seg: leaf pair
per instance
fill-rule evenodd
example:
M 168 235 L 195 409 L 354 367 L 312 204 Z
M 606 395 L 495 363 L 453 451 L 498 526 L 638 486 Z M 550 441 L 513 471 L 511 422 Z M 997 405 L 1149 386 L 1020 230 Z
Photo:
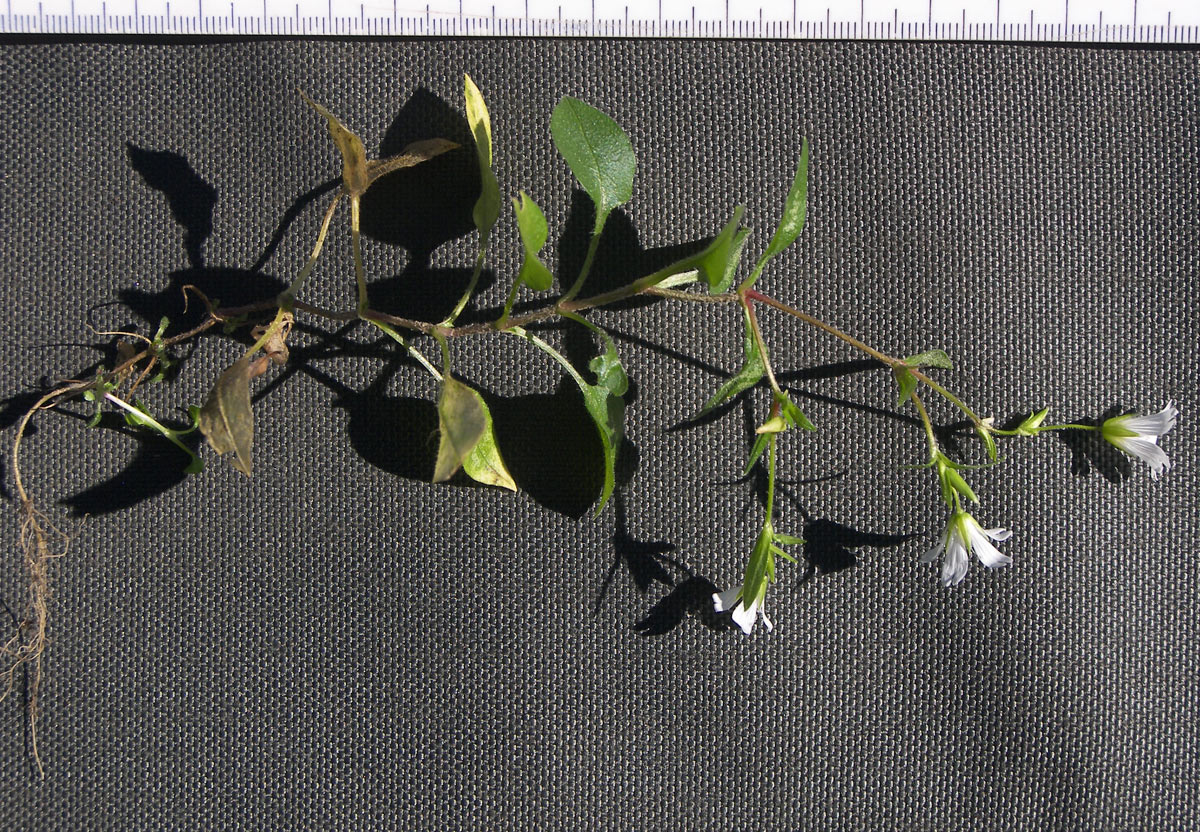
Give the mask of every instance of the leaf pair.
M 517 487 L 504 463 L 495 440 L 492 417 L 482 395 L 445 372 L 437 406 L 439 419 L 440 441 L 433 482 L 449 480 L 460 467 L 473 479 L 484 484 L 497 486 L 516 492 Z
M 942 349 L 932 349 L 903 359 L 903 366 L 893 367 L 893 373 L 899 387 L 898 408 L 903 406 L 910 398 L 918 383 L 916 377 L 912 374 L 911 368 L 932 367 L 944 369 L 952 369 L 952 364 L 947 354 Z
M 353 198 L 361 197 L 378 178 L 399 169 L 414 166 L 458 147 L 457 143 L 440 138 L 418 141 L 407 146 L 402 154 L 381 160 L 368 160 L 363 142 L 327 109 L 300 91 L 302 98 L 327 121 L 329 132 L 343 159 L 343 187 L 346 193 Z

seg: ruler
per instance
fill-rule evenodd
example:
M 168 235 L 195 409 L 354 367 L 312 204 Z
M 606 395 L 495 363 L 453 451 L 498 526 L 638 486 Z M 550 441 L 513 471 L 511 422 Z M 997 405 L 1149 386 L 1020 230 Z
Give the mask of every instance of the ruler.
M 1171 44 L 1200 44 L 1200 0 L 1054 0 L 1038 3 L 1025 0 L 857 0 L 846 2 L 795 0 L 528 0 L 147 0 L 2 0 L 1 33 L 165 35 L 352 36 L 479 36 L 900 40 Z

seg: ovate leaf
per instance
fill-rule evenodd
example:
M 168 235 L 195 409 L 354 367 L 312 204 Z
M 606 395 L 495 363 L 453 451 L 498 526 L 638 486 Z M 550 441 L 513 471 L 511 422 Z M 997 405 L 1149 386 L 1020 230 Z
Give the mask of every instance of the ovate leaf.
M 926 366 L 944 369 L 952 369 L 952 363 L 947 354 L 942 349 L 934 349 L 910 356 L 904 359 L 904 363 L 913 367 L 922 367 Z
M 473 221 L 485 241 L 499 216 L 501 202 L 498 184 L 492 168 L 492 139 L 490 117 L 481 93 L 469 75 L 465 75 L 464 94 L 467 117 L 475 142 L 481 178 L 481 193 L 473 208 Z
M 495 439 L 493 421 L 488 407 L 481 394 L 473 389 L 468 388 L 477 400 L 483 413 L 485 425 L 484 431 L 478 442 L 463 461 L 463 470 L 475 481 L 488 485 L 493 485 L 512 491 L 517 491 L 517 487 L 501 456 Z
M 343 182 L 350 195 L 358 196 L 365 192 L 369 184 L 366 153 L 362 141 L 323 106 L 314 101 L 301 91 L 302 98 L 327 121 L 329 131 L 335 144 L 343 156 Z
M 549 269 L 539 260 L 538 255 L 548 239 L 548 226 L 541 208 L 522 190 L 519 197 L 512 200 L 518 224 L 518 228 L 524 251 L 524 260 L 517 279 L 536 291 L 545 291 L 552 287 L 553 276 Z
M 733 397 L 758 383 L 764 375 L 765 367 L 757 341 L 753 335 L 748 314 L 743 312 L 745 328 L 744 347 L 744 363 L 738 373 L 721 386 L 718 390 L 705 404 L 695 418 L 702 417 Z
M 476 392 L 446 373 L 438 401 L 440 440 L 433 482 L 447 481 L 459 468 L 480 441 L 487 429 L 488 419 L 482 400 Z
M 226 369 L 218 378 L 205 404 L 199 411 L 198 423 L 200 430 L 217 453 L 222 455 L 231 451 L 236 455 L 233 464 L 236 469 L 249 476 L 252 468 L 253 418 L 251 407 L 249 384 L 251 369 L 249 357 L 243 357 Z
M 550 129 L 553 141 L 577 179 L 596 205 L 595 231 L 599 232 L 612 209 L 631 200 L 636 162 L 631 142 L 619 125 L 606 114 L 575 98 L 564 97 L 552 112 Z

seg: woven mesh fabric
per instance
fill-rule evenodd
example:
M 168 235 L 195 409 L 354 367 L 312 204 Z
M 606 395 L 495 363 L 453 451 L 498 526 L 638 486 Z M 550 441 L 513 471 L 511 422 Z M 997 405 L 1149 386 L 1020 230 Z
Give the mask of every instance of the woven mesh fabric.
M 956 362 L 941 378 L 1000 421 L 1048 404 L 1059 421 L 1094 419 L 1115 406 L 1148 412 L 1175 398 L 1184 416 L 1164 445 L 1177 465 L 1160 481 L 1088 445 L 1051 439 L 1004 445 L 1004 465 L 972 473 L 981 523 L 1012 527 L 1009 569 L 972 571 L 951 591 L 918 559 L 946 522 L 931 475 L 903 467 L 922 460 L 924 436 L 910 411 L 896 411 L 894 383 L 842 344 L 764 310 L 773 364 L 820 431 L 786 438 L 777 528 L 809 538 L 799 568 L 783 567 L 766 603 L 777 629 L 745 636 L 703 611 L 709 592 L 735 584 L 761 517 L 755 480 L 739 482 L 750 428 L 766 411 L 761 389 L 701 425 L 684 423 L 741 360 L 741 325 L 735 308 L 661 303 L 601 312 L 634 381 L 617 499 L 595 519 L 599 447 L 574 388 L 528 344 L 500 336 L 455 342 L 458 373 L 489 396 L 501 448 L 523 492 L 431 483 L 435 389 L 428 376 L 360 327 L 326 342 L 298 332 L 292 369 L 258 385 L 255 475 L 249 480 L 211 456 L 203 476 L 184 478 L 171 451 L 116 430 L 82 431 L 83 419 L 43 414 L 24 451 L 25 480 L 49 512 L 77 534 L 70 555 L 57 563 L 40 741 L 47 779 L 32 772 L 20 695 L 0 704 L 0 817 L 6 828 L 1185 829 L 1200 811 L 1197 721 L 1197 271 L 1200 266 L 1200 62 L 1195 52 L 962 45 L 477 40 L 175 44 L 5 44 L 0 50 L 6 128 L 0 132 L 0 295 L 4 350 L 0 389 L 8 397 L 104 360 L 95 331 L 153 327 L 191 282 L 227 302 L 271 295 L 301 267 L 329 195 L 303 200 L 339 170 L 323 125 L 294 92 L 297 86 L 331 107 L 379 153 L 434 134 L 462 138 L 462 72 L 476 79 L 490 105 L 501 191 L 527 190 L 551 223 L 547 261 L 569 273 L 579 266 L 590 220 L 547 133 L 558 98 L 573 94 L 610 113 L 629 132 L 640 163 L 632 201 L 611 218 L 593 282 L 598 289 L 646 272 L 714 233 L 743 202 L 755 255 L 770 237 L 804 136 L 811 142 L 810 214 L 802 239 L 769 267 L 760 288 L 897 355 L 941 346 Z M 453 304 L 471 265 L 471 156 L 440 159 L 364 208 L 373 302 L 434 320 Z M 198 401 L 240 346 L 207 337 L 175 381 L 144 393 L 162 415 Z M 342 216 L 305 298 L 345 309 L 354 284 Z M 473 317 L 496 310 L 519 264 L 511 219 L 503 219 Z M 0 596 L 11 609 L 24 601 L 19 552 L 10 544 L 0 567 Z M 582 361 L 592 344 L 578 332 L 549 329 L 545 336 Z M 951 407 L 930 403 L 940 425 L 956 421 Z

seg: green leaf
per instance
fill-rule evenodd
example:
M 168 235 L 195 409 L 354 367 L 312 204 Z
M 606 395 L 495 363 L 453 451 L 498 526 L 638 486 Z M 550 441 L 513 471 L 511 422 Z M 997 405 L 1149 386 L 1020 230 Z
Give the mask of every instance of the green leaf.
M 244 356 L 222 372 L 213 387 L 205 404 L 200 410 L 198 420 L 200 430 L 217 453 L 221 455 L 231 451 L 236 455 L 232 466 L 249 477 L 252 468 L 253 418 L 251 407 L 249 384 L 251 369 L 249 358 Z
M 569 312 L 566 316 L 582 324 L 601 338 L 605 351 L 591 360 L 588 365 L 598 381 L 596 385 L 587 384 L 578 378 L 584 397 L 585 406 L 596 425 L 603 447 L 605 466 L 605 480 L 599 503 L 595 513 L 599 514 L 611 496 L 615 483 L 615 459 L 623 437 L 624 414 L 626 405 L 622 397 L 628 389 L 628 377 L 621 364 L 612 338 L 602 329 L 581 316 Z
M 368 189 L 370 181 L 367 169 L 367 158 L 365 149 L 361 139 L 342 124 L 330 111 L 307 96 L 304 92 L 300 91 L 302 98 L 315 110 L 326 119 L 329 131 L 343 159 L 343 184 L 351 196 L 359 196 Z
M 484 417 L 485 426 L 484 431 L 478 442 L 463 461 L 462 466 L 466 474 L 476 481 L 484 484 L 497 486 L 514 492 L 518 489 L 501 456 L 496 442 L 491 414 L 481 394 L 473 389 L 468 388 L 478 401 Z
M 700 418 L 718 407 L 727 400 L 758 383 L 764 375 L 765 369 L 758 343 L 753 335 L 748 313 L 743 311 L 745 329 L 744 344 L 744 363 L 738 373 L 723 384 L 713 396 L 708 400 L 700 411 L 694 418 Z
M 807 180 L 809 157 L 809 147 L 806 138 L 802 143 L 802 150 L 794 180 L 786 198 L 783 213 L 779 224 L 756 267 L 756 273 L 760 272 L 766 262 L 780 253 L 794 242 L 802 230 L 805 222 L 807 210 Z
M 680 286 L 689 285 L 699 280 L 699 272 L 695 269 L 691 269 L 671 276 L 655 284 L 660 288 L 676 288 Z
M 553 281 L 553 275 L 537 256 L 548 240 L 548 226 L 544 215 L 539 206 L 522 190 L 518 199 L 513 197 L 512 201 L 517 220 L 519 233 L 524 251 L 524 259 L 517 279 L 535 291 L 544 291 L 551 288 Z
M 611 496 L 615 485 L 615 459 L 623 437 L 625 402 L 614 390 L 624 391 L 627 386 L 627 377 L 617 361 L 615 346 L 607 333 L 574 313 L 566 312 L 565 316 L 576 320 L 599 334 L 607 344 L 604 360 L 593 359 L 590 366 L 602 383 L 590 385 L 563 355 L 541 339 L 517 326 L 508 331 L 527 340 L 552 357 L 568 372 L 583 394 L 585 408 L 595 423 L 602 446 L 605 466 L 603 487 L 595 514 L 599 515 Z
M 487 427 L 487 419 L 481 399 L 473 390 L 455 379 L 447 372 L 444 376 L 438 403 L 440 441 L 433 482 L 446 481 L 455 473 L 482 438 Z
M 473 220 L 485 242 L 500 214 L 501 199 L 498 184 L 492 168 L 492 141 L 490 117 L 482 95 L 469 75 L 464 75 L 464 94 L 467 117 L 475 142 L 481 178 L 481 193 L 473 208 Z
M 131 427 L 157 430 L 156 426 L 152 422 L 140 417 L 137 412 L 125 410 L 123 412 L 126 424 Z M 149 415 L 148 407 L 139 399 L 135 399 L 131 402 L 137 411 L 143 414 Z
M 908 368 L 898 366 L 893 368 L 894 375 L 899 387 L 899 394 L 897 408 L 903 407 L 917 387 L 917 381 Z
M 747 476 L 765 450 L 769 441 L 770 432 L 764 432 L 759 434 L 751 450 L 748 461 L 742 476 Z
M 731 218 L 706 249 L 698 256 L 696 264 L 707 283 L 712 294 L 719 294 L 725 292 L 732 281 L 748 231 L 740 227 L 746 206 L 737 206 Z
M 923 367 L 927 366 L 945 369 L 952 369 L 952 364 L 947 354 L 942 349 L 934 349 L 910 356 L 904 359 L 904 363 L 913 367 Z
M 605 334 L 606 348 L 605 352 L 595 357 L 589 361 L 589 368 L 595 375 L 600 386 L 606 388 L 612 395 L 620 397 L 626 393 L 628 388 L 628 378 L 621 364 L 613 342 Z
M 786 534 L 776 533 L 774 537 L 775 542 L 786 545 L 801 545 L 806 542 L 804 539 Z
M 564 97 L 554 109 L 550 122 L 550 130 L 554 143 L 577 179 L 596 205 L 594 233 L 600 230 L 612 209 L 631 200 L 636 162 L 631 142 L 619 125 L 606 114 L 575 98 Z

